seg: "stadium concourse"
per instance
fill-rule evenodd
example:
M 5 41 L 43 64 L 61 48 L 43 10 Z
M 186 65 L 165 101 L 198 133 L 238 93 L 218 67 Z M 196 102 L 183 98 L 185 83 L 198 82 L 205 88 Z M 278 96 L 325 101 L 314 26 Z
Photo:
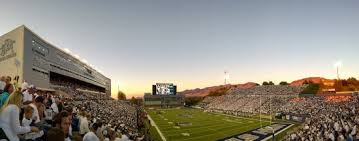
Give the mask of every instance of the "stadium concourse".
M 36 90 L 35 86 L 25 82 L 21 84 L 12 83 L 11 77 L 7 76 L 2 76 L 0 83 L 1 98 L 0 101 L 1 106 L 0 115 L 0 140 L 7 140 L 14 141 L 18 140 L 25 141 L 29 141 L 33 140 L 38 141 L 67 141 L 71 140 L 82 141 L 94 141 L 98 140 L 103 141 L 105 140 L 116 141 L 144 140 L 145 136 L 139 132 L 138 127 L 142 124 L 139 118 L 142 114 L 142 108 L 124 101 L 118 101 L 103 93 L 97 92 L 93 89 L 75 83 L 70 81 L 53 80 L 51 83 L 58 86 L 58 88 L 68 93 L 67 94 L 57 95 L 53 93 Z

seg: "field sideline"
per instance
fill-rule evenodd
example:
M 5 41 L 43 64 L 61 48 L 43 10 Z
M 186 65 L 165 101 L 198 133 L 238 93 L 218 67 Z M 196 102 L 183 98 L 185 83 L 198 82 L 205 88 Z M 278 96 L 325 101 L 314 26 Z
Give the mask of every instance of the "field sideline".
M 148 109 L 146 110 L 158 127 L 159 129 L 167 140 L 168 141 L 211 141 L 216 140 L 237 134 L 260 127 L 260 123 L 258 119 L 236 117 L 218 114 L 208 113 L 204 112 L 199 109 L 195 109 L 183 108 L 181 109 Z M 269 125 L 269 121 L 262 121 L 262 126 Z

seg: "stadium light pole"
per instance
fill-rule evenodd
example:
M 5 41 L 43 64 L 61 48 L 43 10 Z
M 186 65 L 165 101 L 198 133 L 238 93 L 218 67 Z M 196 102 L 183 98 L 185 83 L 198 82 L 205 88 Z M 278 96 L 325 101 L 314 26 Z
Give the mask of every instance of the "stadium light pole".
M 271 101 L 272 103 L 271 99 L 272 95 L 270 95 L 270 106 L 269 104 L 270 108 L 270 126 L 272 123 L 272 114 Z
M 339 72 L 339 68 L 342 66 L 342 62 L 340 61 L 339 61 L 335 63 L 334 65 L 335 69 L 336 67 L 337 79 L 340 80 Z
M 262 129 L 262 125 L 261 114 L 261 95 L 260 93 L 260 97 L 259 110 L 259 114 L 260 122 L 260 126 Z
M 117 84 L 118 88 L 117 86 L 118 89 L 118 93 L 119 91 L 119 85 L 120 81 L 118 79 Z
M 229 75 L 228 71 L 225 70 L 224 73 L 224 85 L 228 84 L 227 83 L 228 78 L 229 80 Z

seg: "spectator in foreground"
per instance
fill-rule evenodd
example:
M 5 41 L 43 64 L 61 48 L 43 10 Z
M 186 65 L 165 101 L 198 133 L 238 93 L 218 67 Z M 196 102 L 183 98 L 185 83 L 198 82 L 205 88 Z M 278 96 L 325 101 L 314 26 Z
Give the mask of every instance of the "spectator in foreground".
M 19 117 L 21 104 L 22 104 L 22 95 L 21 93 L 17 91 L 10 95 L 8 99 L 0 110 L 0 126 L 5 136 L 2 137 L 2 139 L 7 139 L 11 141 L 19 141 L 18 135 L 27 133 L 32 132 L 38 132 L 39 130 L 37 127 L 23 126 L 20 125 Z
M 32 119 L 33 112 L 33 108 L 30 106 L 26 106 L 24 109 L 24 118 L 22 120 L 22 125 L 25 126 L 29 126 L 34 125 L 35 121 L 35 120 Z M 38 133 L 34 132 L 28 133 L 25 134 L 24 137 L 26 141 L 30 141 L 35 140 L 38 138 L 42 137 L 44 134 L 43 130 Z
M 6 84 L 5 88 L 4 88 L 3 92 L 0 97 L 0 107 L 1 109 L 2 105 L 4 105 L 6 101 L 10 95 L 10 94 L 14 92 L 14 90 L 12 86 L 10 85 L 12 84 Z
M 64 132 L 65 136 L 65 141 L 71 141 L 70 134 L 69 136 L 69 131 L 71 123 L 70 116 L 68 112 L 67 111 L 63 111 L 61 112 L 56 115 L 55 114 L 54 121 L 55 127 L 60 129 Z

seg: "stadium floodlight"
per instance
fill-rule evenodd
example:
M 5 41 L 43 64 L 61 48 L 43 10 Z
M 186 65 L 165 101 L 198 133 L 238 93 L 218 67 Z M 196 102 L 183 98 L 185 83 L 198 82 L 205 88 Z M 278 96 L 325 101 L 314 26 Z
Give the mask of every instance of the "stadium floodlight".
M 229 79 L 229 75 L 228 71 L 224 71 L 224 85 L 225 85 L 229 82 L 227 82 Z
M 259 111 L 260 125 L 261 129 L 262 127 L 262 123 L 261 110 L 261 103 L 262 105 L 261 99 L 261 95 L 260 93 L 259 102 L 260 100 L 259 105 Z
M 118 93 L 120 90 L 119 89 L 120 81 L 118 79 L 117 83 L 118 89 Z
M 337 79 L 340 80 L 339 72 L 339 68 L 343 67 L 342 66 L 342 62 L 340 61 L 338 61 L 335 63 L 334 64 L 335 69 L 336 67 Z

